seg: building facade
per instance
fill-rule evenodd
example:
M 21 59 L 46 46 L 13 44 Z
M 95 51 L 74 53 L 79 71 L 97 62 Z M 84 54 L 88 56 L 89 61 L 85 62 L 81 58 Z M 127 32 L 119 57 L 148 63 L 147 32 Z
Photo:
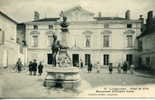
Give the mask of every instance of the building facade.
M 68 53 L 71 59 L 74 66 L 80 63 L 80 61 L 83 61 L 85 65 L 88 65 L 88 63 L 96 64 L 98 62 L 104 67 L 106 67 L 109 63 L 113 63 L 114 66 L 118 65 L 117 64 L 127 60 L 130 63 L 135 63 L 136 56 L 137 52 L 137 42 L 136 37 L 140 35 L 141 33 L 141 20 L 134 20 L 130 19 L 130 10 L 125 13 L 126 18 L 118 17 L 102 17 L 101 13 L 99 13 L 97 17 L 95 14 L 86 10 L 81 7 L 75 7 L 60 13 L 60 17 L 62 15 L 67 17 L 67 21 L 69 25 L 68 30 L 69 28 L 69 32 L 64 35 L 61 31 L 60 23 L 62 19 L 60 18 L 62 17 L 56 18 L 49 18 L 39 19 L 39 13 L 35 14 L 35 20 L 30 22 L 26 22 L 25 24 L 26 30 L 26 40 L 28 48 L 27 56 L 27 60 L 30 61 L 34 59 L 37 59 L 37 61 L 41 61 L 45 64 L 50 65 L 51 55 L 52 51 L 51 50 L 51 46 L 53 39 L 52 35 L 55 34 L 58 36 L 58 40 L 60 40 L 60 43 L 63 44 L 62 36 L 65 36 L 67 41 L 66 41 L 69 48 Z
M 14 65 L 16 62 L 18 58 L 18 44 L 16 42 L 17 29 L 16 28 L 17 22 L 12 19 L 2 12 L 0 12 L 0 64 L 1 68 L 2 66 L 6 67 L 7 66 Z
M 154 46 L 155 42 L 155 19 L 153 15 L 153 11 L 149 11 L 148 13 L 148 17 L 146 21 L 145 28 L 145 29 L 142 34 L 138 37 L 138 41 L 139 45 L 138 48 L 139 46 L 139 50 L 138 57 L 139 55 L 139 60 L 138 60 L 140 68 L 145 69 L 145 68 L 147 69 L 151 69 L 155 70 L 155 44 Z

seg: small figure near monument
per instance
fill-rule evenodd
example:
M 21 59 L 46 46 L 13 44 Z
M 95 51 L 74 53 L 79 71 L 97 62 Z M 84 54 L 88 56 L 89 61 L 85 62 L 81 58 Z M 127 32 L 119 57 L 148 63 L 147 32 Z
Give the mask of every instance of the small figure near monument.
M 32 64 L 32 70 L 34 77 L 36 75 L 37 69 L 37 60 L 35 58 Z
M 22 63 L 20 58 L 19 58 L 16 64 L 17 72 L 20 73 L 22 69 Z
M 33 69 L 32 65 L 32 61 L 30 61 L 28 66 L 29 68 L 29 75 L 32 75 L 32 69 L 33 71 L 32 67 Z
M 43 67 L 44 67 L 42 63 L 41 61 L 38 67 L 38 72 L 39 76 L 41 76 L 43 72 Z

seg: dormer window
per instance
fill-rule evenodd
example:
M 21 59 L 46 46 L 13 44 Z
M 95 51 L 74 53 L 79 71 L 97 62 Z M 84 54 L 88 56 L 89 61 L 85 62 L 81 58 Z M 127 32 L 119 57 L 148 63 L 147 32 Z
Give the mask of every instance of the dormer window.
M 132 28 L 132 24 L 127 24 L 127 28 Z
M 34 30 L 38 30 L 38 25 L 34 25 L 33 28 Z

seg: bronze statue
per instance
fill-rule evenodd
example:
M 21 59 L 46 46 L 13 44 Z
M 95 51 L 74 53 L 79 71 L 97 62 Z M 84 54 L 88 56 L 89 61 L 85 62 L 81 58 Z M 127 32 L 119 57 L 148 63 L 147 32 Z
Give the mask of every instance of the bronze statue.
M 57 53 L 62 49 L 68 49 L 68 47 L 66 47 L 62 46 L 58 40 L 57 41 L 57 36 L 55 35 L 53 35 L 53 42 L 51 50 L 52 48 L 52 63 L 55 67 L 57 63 L 56 58 Z
M 53 39 L 52 50 L 52 63 L 55 67 L 56 65 L 56 56 L 58 52 L 60 49 L 60 44 L 58 40 L 57 41 L 57 37 L 58 36 L 54 35 L 53 36 L 54 41 Z
M 64 32 L 68 32 L 68 26 L 69 26 L 67 22 L 67 17 L 65 16 L 63 16 L 63 20 L 60 25 L 61 27 L 61 31 Z
M 67 50 L 66 49 L 68 49 L 68 47 L 64 47 L 66 46 L 59 44 L 61 43 L 57 40 L 57 36 L 55 35 L 53 35 L 53 40 L 54 38 L 53 42 L 51 50 L 52 48 L 52 63 L 55 67 L 57 63 L 56 58 L 56 56 L 59 51 L 61 51 L 61 49 L 64 49 L 66 52 Z M 60 24 L 62 33 L 63 32 L 68 32 L 68 28 L 67 27 L 69 26 L 67 22 L 67 17 L 65 16 L 63 16 L 63 20 Z M 62 50 L 62 51 L 63 51 L 64 50 Z M 66 53 L 67 55 L 67 52 Z

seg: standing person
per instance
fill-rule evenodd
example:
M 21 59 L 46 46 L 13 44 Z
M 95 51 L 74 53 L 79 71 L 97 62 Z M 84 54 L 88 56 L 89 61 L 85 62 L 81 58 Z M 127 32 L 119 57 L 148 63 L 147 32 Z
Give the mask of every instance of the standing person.
M 17 72 L 20 73 L 22 68 L 22 63 L 20 58 L 19 58 L 16 64 Z
M 83 67 L 83 61 L 81 59 L 80 66 L 82 69 Z
M 109 73 L 112 74 L 113 68 L 112 63 L 110 63 L 109 66 Z
M 119 63 L 117 69 L 118 73 L 121 74 L 121 63 Z
M 29 68 L 29 75 L 32 75 L 32 71 L 33 69 L 32 65 L 32 61 L 30 61 L 28 66 Z
M 130 66 L 130 73 L 133 74 L 134 74 L 134 70 L 135 66 L 136 65 L 132 64 Z
M 32 64 L 32 69 L 34 77 L 36 75 L 37 67 L 37 63 L 35 58 Z
M 88 65 L 88 73 L 92 71 L 92 64 L 90 62 Z
M 96 65 L 97 71 L 97 73 L 101 73 L 100 72 L 101 67 L 98 61 Z
M 128 74 L 127 73 L 128 66 L 126 60 L 123 65 L 123 70 L 124 74 Z
M 43 72 L 43 66 L 41 61 L 38 67 L 38 74 L 41 76 Z

